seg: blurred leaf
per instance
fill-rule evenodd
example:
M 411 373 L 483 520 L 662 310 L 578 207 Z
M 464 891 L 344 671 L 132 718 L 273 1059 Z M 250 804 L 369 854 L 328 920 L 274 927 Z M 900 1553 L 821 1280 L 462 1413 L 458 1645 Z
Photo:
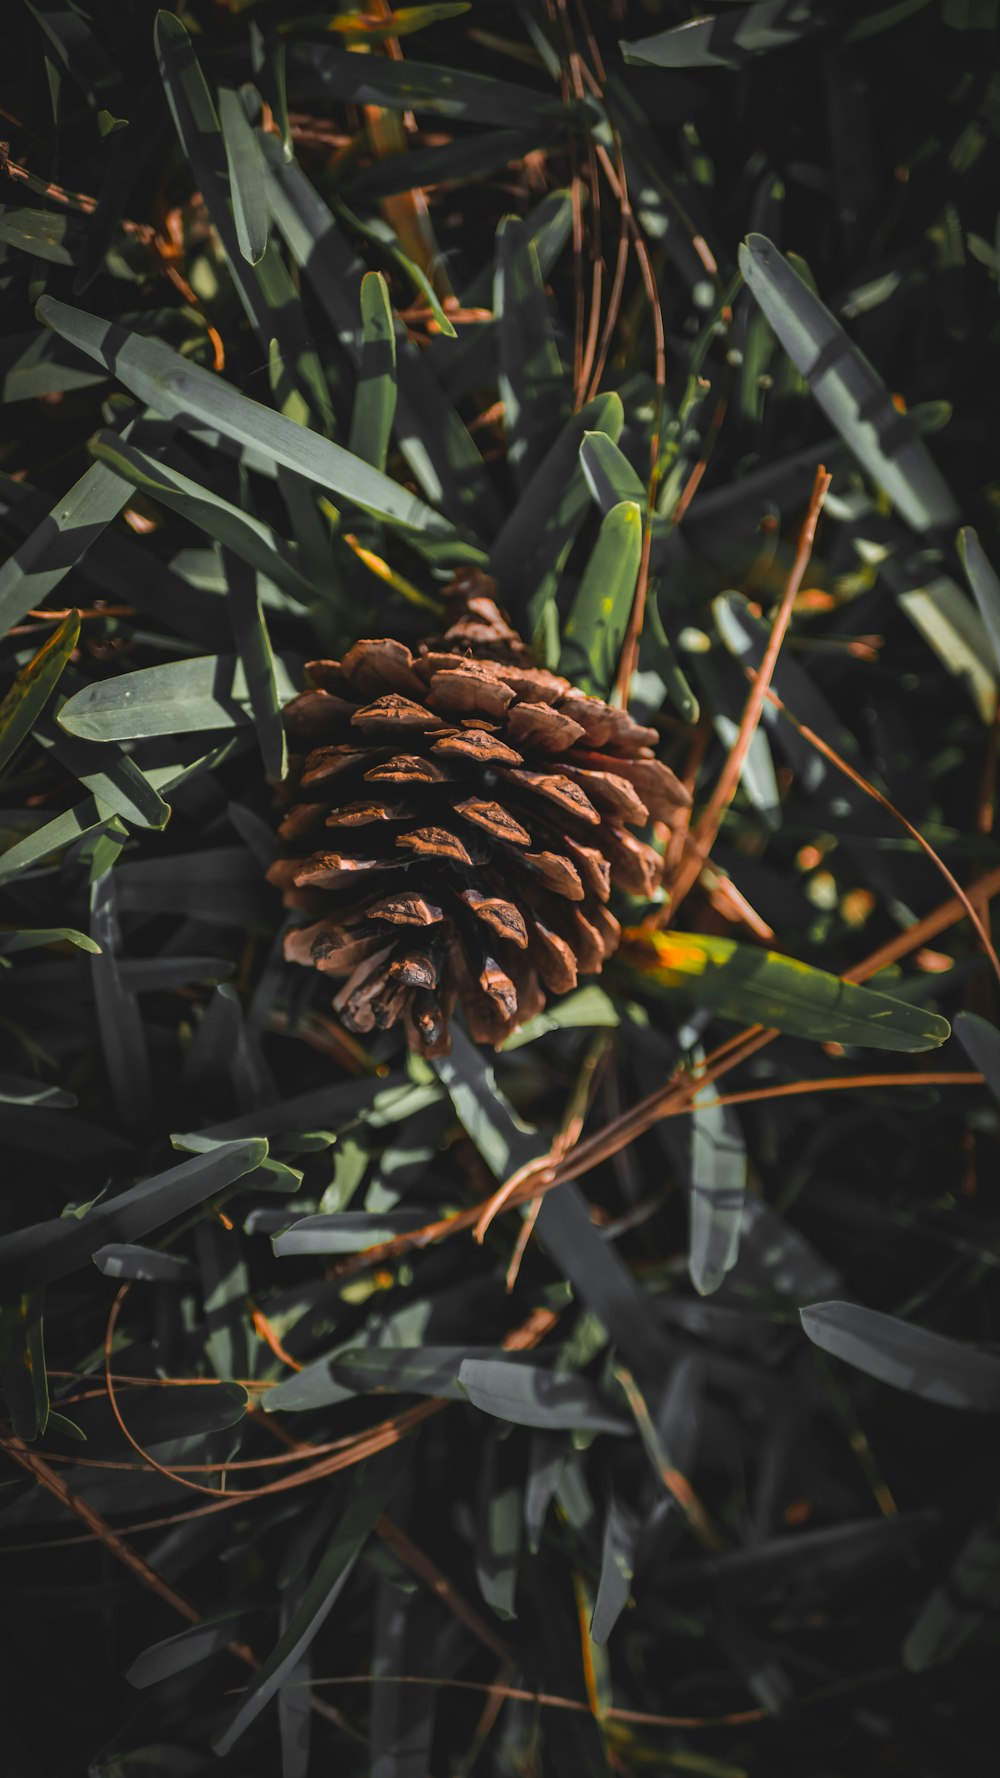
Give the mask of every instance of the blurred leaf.
M 230 1612 L 221 1617 L 203 1619 L 186 1630 L 148 1647 L 134 1659 L 124 1675 L 128 1683 L 139 1690 L 157 1684 L 204 1662 L 239 1639 L 241 1612 Z
M 963 1011 L 958 1013 L 953 1021 L 954 1034 L 975 1066 L 984 1075 L 987 1087 L 1000 1103 L 1000 1031 L 978 1014 Z
M 504 1359 L 465 1358 L 458 1373 L 458 1381 L 475 1407 L 500 1419 L 545 1430 L 581 1430 L 626 1434 L 630 1423 L 624 1413 L 616 1413 L 604 1403 L 593 1386 L 578 1376 L 554 1372 L 539 1366 L 510 1362 Z
M 738 1259 L 741 1223 L 747 1181 L 748 1161 L 739 1121 L 733 1109 L 719 1105 L 714 1087 L 700 1093 L 691 1113 L 691 1180 L 689 1250 L 689 1268 L 692 1284 L 702 1296 L 717 1290 Z
M 806 1336 L 823 1350 L 883 1382 L 940 1405 L 984 1413 L 995 1413 L 1000 1407 L 1000 1357 L 908 1323 L 892 1316 L 845 1301 L 813 1304 L 799 1311 Z
M 789 6 L 786 0 L 759 0 L 758 4 L 744 6 L 710 17 L 699 17 L 640 40 L 619 44 L 625 61 L 643 67 L 685 68 L 702 67 L 737 67 L 751 57 L 794 44 L 805 34 L 826 28 L 837 17 L 820 4 Z
M 371 105 L 435 116 L 462 118 L 477 124 L 519 127 L 550 116 L 559 109 L 559 98 L 482 74 L 407 60 L 397 61 L 359 55 L 324 46 L 297 44 L 290 46 L 288 61 L 289 85 L 297 99 L 322 97 L 360 105 Z
M 633 928 L 626 933 L 622 961 L 652 992 L 681 992 L 723 1017 L 743 1023 L 755 1023 L 812 1040 L 913 1053 L 940 1047 L 951 1031 L 946 1020 L 925 1009 L 851 983 L 789 957 L 725 939 L 690 933 Z
M 95 953 L 100 949 L 90 935 L 73 928 L 0 930 L 0 954 L 11 954 L 22 950 L 42 947 L 59 943 L 69 943 L 87 952 Z
M 129 1280 L 184 1285 L 190 1281 L 193 1269 L 190 1262 L 182 1257 L 132 1243 L 112 1243 L 96 1250 L 92 1257 L 99 1270 L 107 1276 Z
M 995 1523 L 987 1520 L 977 1525 L 963 1543 L 950 1567 L 943 1584 L 933 1590 L 907 1633 L 902 1646 L 902 1663 L 911 1672 L 923 1672 L 936 1663 L 949 1659 L 981 1626 L 985 1617 L 995 1612 L 1000 1604 L 1000 1531 Z
M 420 1227 L 428 1220 L 434 1220 L 433 1214 L 420 1211 L 400 1211 L 389 1213 L 347 1212 L 303 1218 L 273 1240 L 274 1251 L 279 1257 L 310 1253 L 347 1253 L 360 1251 Z
M 988 636 L 993 656 L 992 665 L 995 674 L 1000 672 L 1000 581 L 982 549 L 976 531 L 967 526 L 959 534 L 959 550 L 966 576 Z
M 503 218 L 498 231 L 493 306 L 498 328 L 500 397 L 503 403 L 508 456 L 520 487 L 525 487 L 537 470 L 561 426 L 569 406 L 570 389 L 560 355 L 536 249 L 525 225 L 514 216 Z
M 228 1752 L 265 1707 L 318 1632 L 347 1583 L 363 1545 L 393 1491 L 398 1467 L 398 1453 L 392 1451 L 379 1455 L 354 1472 L 346 1507 L 315 1569 L 299 1605 L 283 1634 L 251 1681 L 247 1694 L 226 1729 L 212 1743 L 220 1756 Z
M 279 668 L 273 653 L 261 597 L 259 574 L 246 563 L 224 551 L 223 558 L 228 584 L 228 602 L 234 640 L 248 690 L 248 700 L 266 776 L 279 782 L 287 773 L 287 744 L 281 712 L 284 700 L 279 690 Z M 280 675 L 283 690 L 285 675 Z
M 640 1528 L 637 1518 L 612 1490 L 609 1496 L 605 1517 L 599 1583 L 589 1632 L 596 1644 L 604 1645 L 628 1601 Z
M 954 523 L 957 517 L 954 500 L 919 436 L 893 402 L 873 368 L 837 322 L 773 244 L 760 235 L 751 235 L 740 249 L 740 265 L 747 282 L 792 361 L 809 382 L 815 398 L 860 463 L 893 501 L 903 518 L 918 533 Z
M 145 1028 L 136 997 L 122 982 L 118 967 L 118 958 L 122 943 L 118 916 L 116 875 L 111 869 L 100 875 L 91 887 L 91 930 L 98 953 L 90 962 L 99 1038 L 118 1115 L 126 1129 L 146 1127 L 151 1109 L 152 1075 Z
M 80 1220 L 57 1218 L 21 1229 L 0 1238 L 0 1293 L 9 1297 L 12 1288 L 52 1281 L 86 1264 L 96 1250 L 113 1242 L 130 1242 L 198 1206 L 257 1166 L 268 1155 L 267 1141 L 256 1139 L 229 1143 L 207 1155 L 199 1155 L 163 1173 L 144 1180 L 91 1208 Z

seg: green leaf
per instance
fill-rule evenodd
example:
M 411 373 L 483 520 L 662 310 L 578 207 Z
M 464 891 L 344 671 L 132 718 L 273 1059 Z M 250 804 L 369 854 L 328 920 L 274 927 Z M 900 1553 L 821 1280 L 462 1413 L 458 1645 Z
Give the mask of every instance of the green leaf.
M 502 1181 L 528 1161 L 544 1153 L 546 1145 L 543 1139 L 523 1126 L 497 1085 L 494 1074 L 480 1049 L 472 1044 L 463 1030 L 453 1026 L 450 1054 L 434 1060 L 432 1066 L 448 1093 L 460 1122 L 494 1176 Z
M 442 305 L 431 281 L 421 266 L 403 251 L 394 229 L 381 218 L 361 219 L 341 199 L 337 199 L 336 209 L 352 228 L 382 248 L 400 269 L 412 285 L 417 296 L 422 298 L 431 311 L 441 333 L 448 338 L 457 338 L 455 327 Z
M 123 1279 L 185 1285 L 193 1275 L 192 1263 L 183 1257 L 133 1243 L 110 1243 L 96 1250 L 92 1256 L 94 1264 L 106 1276 Z
M 9 1296 L 13 1290 L 50 1282 L 84 1266 L 96 1251 L 110 1242 L 131 1242 L 196 1207 L 255 1168 L 268 1154 L 268 1144 L 262 1138 L 233 1142 L 138 1183 L 90 1208 L 80 1219 L 54 1218 L 0 1237 L 0 1295 Z
M 230 728 L 248 722 L 250 697 L 243 664 L 233 655 L 209 655 L 174 661 L 102 681 L 94 681 L 65 702 L 59 713 L 58 723 L 67 733 L 93 741 L 123 740 Z
M 33 832 L 7 849 L 0 857 L 0 884 L 5 883 L 86 835 L 114 827 L 126 838 L 127 833 L 110 807 L 93 796 L 89 796 L 73 808 L 42 824 Z
M 813 1040 L 917 1054 L 941 1046 L 950 1034 L 949 1022 L 933 1012 L 855 984 L 791 958 L 726 939 L 672 930 L 666 932 L 632 929 L 622 959 L 632 976 L 654 993 L 678 993 L 725 1018 L 748 1024 L 754 1023 Z
M 414 543 L 425 550 L 448 544 L 452 558 L 478 560 L 478 553 L 462 550 L 454 526 L 399 486 L 337 445 L 244 396 L 223 378 L 192 364 L 158 341 L 146 339 L 44 296 L 37 306 L 41 321 L 102 364 L 127 387 L 163 415 L 175 417 L 188 426 L 206 425 L 236 442 L 270 454 L 275 460 L 326 490 L 413 534 Z
M 610 694 L 634 599 L 642 551 L 642 508 L 630 499 L 614 506 L 602 521 L 598 538 L 589 558 L 563 627 L 558 670 L 585 692 L 605 699 Z
M 57 627 L 42 645 L 29 663 L 19 673 L 0 705 L 0 770 L 6 765 L 30 730 L 51 696 L 61 675 L 77 645 L 80 631 L 79 611 L 73 610 Z
M 691 1159 L 689 1231 L 689 1271 L 694 1288 L 703 1296 L 717 1290 L 738 1259 L 742 1213 L 747 1185 L 748 1159 L 738 1119 L 732 1108 L 720 1106 L 714 1087 L 700 1092 L 691 1112 Z
M 124 1673 L 128 1683 L 138 1689 L 143 1689 L 186 1671 L 237 1641 L 242 1613 L 235 1611 L 218 1617 L 204 1619 L 178 1634 L 160 1641 L 143 1650 Z
M 227 147 L 209 88 L 184 25 L 172 14 L 161 11 L 155 16 L 154 37 L 158 67 L 176 130 L 223 246 L 242 306 L 264 351 L 276 337 L 282 373 L 279 406 L 294 392 L 315 418 L 322 434 L 331 435 L 335 427 L 328 385 L 300 301 L 283 260 L 264 231 L 260 260 L 250 265 L 243 252 L 234 216 L 227 162 Z M 260 137 L 254 138 L 260 170 Z
M 276 1256 L 357 1252 L 420 1227 L 432 1218 L 431 1214 L 416 1210 L 380 1213 L 350 1212 L 311 1216 L 302 1219 L 274 1238 L 273 1246 Z
M 849 1302 L 826 1302 L 800 1308 L 800 1318 L 807 1337 L 822 1350 L 881 1381 L 935 1404 L 993 1415 L 1000 1409 L 1000 1356 L 926 1330 L 898 1318 Z
M 395 326 L 387 285 L 381 273 L 369 272 L 361 282 L 361 310 L 362 332 L 356 388 L 349 437 L 349 448 L 354 455 L 384 472 L 396 407 L 396 367 Z
M 262 259 L 268 243 L 268 214 L 263 163 L 256 132 L 250 125 L 240 94 L 234 88 L 222 87 L 219 92 L 219 113 L 226 154 L 237 239 L 244 259 L 253 266 Z
M 390 1497 L 397 1479 L 398 1454 L 390 1450 L 357 1470 L 345 1509 L 285 1631 L 251 1681 L 247 1694 L 226 1729 L 213 1740 L 215 1752 L 226 1755 L 272 1698 L 315 1637 L 345 1587 L 367 1537 Z
M 73 928 L 61 928 L 0 930 L 0 954 L 6 954 L 67 942 L 87 952 L 97 954 L 100 948 L 91 936 Z
M 39 608 L 130 500 L 130 485 L 102 464 L 92 465 L 55 506 L 43 521 L 0 567 L 0 633 L 4 633 L 22 620 L 28 610 Z
M 966 576 L 988 636 L 993 657 L 992 664 L 995 673 L 1000 673 L 1000 580 L 985 554 L 974 529 L 967 527 L 959 532 L 958 546 Z
M 560 98 L 486 75 L 407 60 L 398 62 L 310 44 L 291 45 L 288 60 L 289 87 L 295 100 L 320 97 L 346 102 L 443 117 L 463 118 L 473 123 L 517 127 L 550 117 L 561 109 Z
M 827 28 L 829 20 L 822 6 L 813 11 L 808 5 L 788 7 L 787 0 L 763 0 L 710 18 L 700 17 L 633 42 L 621 42 L 619 46 L 626 63 L 643 67 L 678 68 L 739 67 L 751 57 L 794 44 L 805 34 Z
M 169 819 L 172 810 L 149 778 L 126 752 L 112 742 L 96 743 L 69 736 L 58 725 L 58 712 L 54 720 L 51 710 L 35 729 L 35 737 L 41 746 L 74 776 L 80 784 L 124 820 L 139 827 L 160 831 Z
M 52 1109 L 63 1109 L 74 1106 L 78 1103 L 76 1095 L 66 1090 L 30 1077 L 16 1075 L 5 1071 L 0 1073 L 0 1104 L 45 1107 Z
M 609 1408 L 592 1385 L 579 1376 L 503 1359 L 470 1358 L 463 1360 L 458 1375 L 459 1383 L 475 1407 L 501 1420 L 548 1430 L 583 1430 L 627 1435 L 630 1425 L 627 1414 Z
M 503 218 L 498 231 L 493 306 L 498 325 L 499 381 L 509 459 L 520 487 L 525 487 L 541 464 L 567 414 L 571 393 L 560 355 L 536 249 L 525 224 L 514 216 Z
M 118 435 L 104 431 L 90 441 L 89 450 L 99 461 L 108 465 L 125 482 L 142 489 L 202 529 L 213 541 L 230 548 L 304 605 L 313 603 L 317 590 L 295 562 L 289 545 L 270 526 L 159 460 L 124 442 Z
M 762 235 L 753 234 L 740 249 L 739 258 L 744 277 L 796 368 L 807 378 L 814 397 L 860 463 L 886 493 L 909 525 L 919 533 L 956 522 L 956 504 L 921 438 L 895 406 L 875 370 L 777 248 Z
M 489 570 L 498 581 L 502 598 L 525 618 L 527 632 L 536 646 L 543 637 L 549 654 L 555 655 L 556 638 L 549 635 L 558 578 L 589 506 L 589 494 L 580 461 L 580 447 L 586 433 L 600 429 L 615 443 L 625 422 L 620 396 L 612 392 L 597 397 L 569 419 L 500 531 L 490 553 Z
M 1000 1531 L 994 1522 L 986 1520 L 976 1526 L 958 1551 L 942 1584 L 931 1593 L 904 1639 L 901 1652 L 903 1664 L 910 1672 L 923 1672 L 936 1663 L 949 1659 L 979 1628 L 986 1616 L 995 1612 L 1000 1605 Z
M 249 565 L 223 551 L 228 585 L 228 604 L 234 639 L 248 689 L 248 701 L 260 748 L 265 773 L 271 780 L 280 781 L 287 773 L 287 744 L 281 712 L 283 701 L 278 688 L 279 672 L 272 649 L 260 593 L 260 577 Z
M 612 1489 L 608 1500 L 602 1542 L 600 1577 L 590 1627 L 591 1638 L 600 1646 L 606 1643 L 615 1624 L 628 1601 L 641 1525 L 639 1519 L 616 1495 Z
M 987 1086 L 996 1100 L 1000 1103 L 1000 1030 L 979 1015 L 964 1011 L 958 1013 L 953 1021 L 954 1033 L 974 1065 L 984 1076 Z

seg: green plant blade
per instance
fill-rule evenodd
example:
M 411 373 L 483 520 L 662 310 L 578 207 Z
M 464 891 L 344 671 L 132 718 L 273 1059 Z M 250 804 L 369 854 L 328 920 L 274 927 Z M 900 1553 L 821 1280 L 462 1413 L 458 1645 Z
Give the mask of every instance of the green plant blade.
M 1000 1411 L 1000 1357 L 893 1317 L 848 1301 L 813 1304 L 800 1310 L 802 1326 L 809 1339 L 827 1353 L 881 1381 L 940 1405 L 989 1414 Z
M 895 406 L 875 370 L 820 301 L 774 245 L 761 235 L 750 235 L 740 249 L 740 267 L 749 286 L 795 366 L 808 381 L 814 397 L 859 462 L 886 493 L 909 525 L 919 533 L 957 522 L 956 503 L 921 438 Z
M 196 1207 L 255 1168 L 268 1155 L 266 1140 L 235 1141 L 141 1182 L 91 1207 L 82 1217 L 56 1218 L 21 1229 L 0 1239 L 0 1297 L 33 1285 L 51 1282 L 86 1264 L 96 1250 L 112 1242 L 131 1242 Z
M 219 94 L 219 115 L 225 146 L 236 231 L 241 253 L 250 266 L 258 264 L 266 250 L 268 242 L 268 216 L 264 170 L 257 135 L 249 123 L 240 95 L 232 88 L 222 87 Z
M 465 1358 L 460 1367 L 457 1380 L 475 1407 L 501 1420 L 543 1429 L 580 1430 L 625 1434 L 629 1431 L 628 1415 L 610 1410 L 589 1382 L 564 1372 L 557 1373 L 534 1365 L 512 1363 L 504 1359 Z
M 18 674 L 13 685 L 0 704 L 0 770 L 4 767 L 27 735 L 51 696 L 77 644 L 80 632 L 80 615 L 74 609 L 57 627 L 41 646 L 33 658 Z
M 515 217 L 504 218 L 498 231 L 493 306 L 498 325 L 499 383 L 509 455 L 519 486 L 524 488 L 538 468 L 565 419 L 569 404 L 570 392 L 543 283 L 538 254 L 525 225 Z
M 99 461 L 108 465 L 122 480 L 144 490 L 203 530 L 210 538 L 230 548 L 304 605 L 313 602 L 317 591 L 295 562 L 288 544 L 265 523 L 227 501 L 208 487 L 198 484 L 163 462 L 122 441 L 117 435 L 103 431 L 92 440 L 89 449 Z
M 853 1046 L 917 1053 L 937 1048 L 949 1038 L 950 1026 L 944 1018 L 923 1008 L 855 984 L 785 956 L 721 938 L 672 930 L 665 933 L 637 929 L 630 932 L 623 958 L 631 973 L 653 993 L 680 993 L 720 1015 L 743 1023 L 754 1023 L 819 1042 L 837 1042 Z
M 380 471 L 384 471 L 391 437 L 397 399 L 395 325 L 386 282 L 381 273 L 373 272 L 363 276 L 360 295 L 362 336 L 359 355 L 358 378 L 352 413 L 348 447 L 355 456 Z
M 250 399 L 222 378 L 189 363 L 169 348 L 47 297 L 38 304 L 39 319 L 105 367 L 132 391 L 156 409 L 189 425 L 206 425 L 238 443 L 269 453 L 275 460 L 324 489 L 409 532 L 426 545 L 459 543 L 454 527 L 396 483 L 360 461 L 343 448 Z
M 312 1642 L 345 1587 L 373 1525 L 387 1503 L 396 1480 L 398 1461 L 396 1452 L 388 1452 L 362 1467 L 356 1476 L 347 1505 L 287 1627 L 261 1667 L 255 1672 L 247 1694 L 226 1729 L 213 1742 L 216 1752 L 225 1756 L 259 1715 Z
M 982 549 L 977 532 L 969 526 L 959 532 L 959 550 L 966 576 L 988 636 L 992 651 L 994 672 L 1000 673 L 1000 580 Z
M 584 691 L 605 699 L 611 690 L 634 599 L 642 551 L 642 510 L 637 503 L 628 499 L 613 507 L 602 520 L 599 535 L 562 629 L 562 643 L 558 670 Z

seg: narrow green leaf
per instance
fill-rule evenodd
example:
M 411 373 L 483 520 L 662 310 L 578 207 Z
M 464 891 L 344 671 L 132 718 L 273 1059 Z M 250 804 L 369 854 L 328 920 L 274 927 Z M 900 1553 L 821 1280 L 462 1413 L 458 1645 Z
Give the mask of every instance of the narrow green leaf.
M 635 595 L 642 551 L 642 510 L 637 503 L 628 499 L 613 507 L 602 521 L 598 538 L 589 558 L 563 628 L 558 670 L 584 691 L 604 699 L 610 694 Z
M 904 1666 L 911 1672 L 924 1672 L 934 1664 L 949 1659 L 979 1628 L 987 1614 L 995 1613 L 1000 1605 L 1000 1530 L 995 1522 L 985 1520 L 974 1528 L 959 1550 L 942 1582 L 928 1597 L 903 1641 L 901 1653 Z
M 723 1017 L 747 1024 L 753 1023 L 817 1041 L 913 1053 L 938 1048 L 951 1032 L 947 1021 L 933 1012 L 855 984 L 791 958 L 726 939 L 678 931 L 660 932 L 632 929 L 621 961 L 651 992 L 680 993 Z
M 470 1358 L 463 1360 L 458 1375 L 459 1383 L 475 1407 L 501 1420 L 548 1430 L 576 1430 L 627 1434 L 631 1425 L 627 1414 L 610 1409 L 593 1386 L 581 1377 L 564 1372 L 558 1373 L 537 1365 L 513 1363 L 505 1359 Z
M 958 515 L 954 500 L 920 436 L 895 406 L 873 367 L 777 248 L 763 236 L 754 234 L 740 248 L 739 258 L 744 277 L 796 368 L 807 378 L 816 400 L 861 464 L 891 499 L 907 523 L 920 533 L 954 523 Z
M 353 229 L 382 248 L 390 257 L 413 286 L 416 296 L 423 299 L 433 315 L 441 334 L 448 338 L 457 338 L 454 325 L 443 307 L 431 281 L 421 266 L 404 252 L 394 229 L 382 218 L 363 219 L 350 209 L 342 199 L 337 199 L 336 210 Z
M 169 820 L 171 809 L 149 778 L 121 748 L 110 742 L 96 743 L 69 736 L 58 725 L 58 716 L 49 711 L 34 731 L 38 742 L 88 790 L 126 822 L 144 828 L 160 831 Z
M 732 1108 L 720 1106 L 714 1087 L 701 1091 L 691 1114 L 691 1146 L 689 1270 L 694 1288 L 703 1296 L 715 1291 L 735 1264 L 739 1253 L 741 1218 L 746 1193 L 748 1162 L 739 1122 Z
M 19 623 L 29 609 L 39 608 L 131 498 L 129 484 L 100 463 L 89 468 L 38 526 L 0 567 L 0 634 Z
M 982 549 L 977 532 L 969 526 L 959 532 L 958 546 L 966 576 L 988 636 L 993 656 L 992 664 L 995 673 L 1000 673 L 1000 580 Z
M 1000 1356 L 932 1332 L 899 1319 L 850 1302 L 826 1302 L 800 1309 L 800 1318 L 807 1337 L 822 1350 L 881 1381 L 940 1405 L 993 1415 L 1000 1409 Z
M 163 462 L 124 442 L 119 436 L 104 430 L 89 441 L 91 454 L 114 470 L 123 481 L 144 490 L 203 530 L 212 540 L 230 548 L 304 605 L 313 603 L 317 590 L 296 564 L 289 545 L 264 522 L 236 506 L 206 486 L 198 484 Z
M 626 63 L 642 67 L 679 68 L 739 67 L 751 57 L 791 46 L 804 35 L 826 28 L 830 20 L 822 7 L 788 6 L 787 0 L 762 0 L 712 17 L 699 17 L 633 42 L 621 42 L 619 46 Z
M 387 285 L 381 273 L 372 272 L 365 275 L 361 284 L 361 313 L 362 331 L 357 384 L 352 412 L 348 447 L 353 454 L 380 471 L 384 471 L 396 408 L 396 367 L 395 326 Z
M 54 1218 L 0 1237 L 0 1295 L 9 1296 L 12 1289 L 50 1282 L 84 1266 L 96 1250 L 112 1242 L 131 1242 L 195 1208 L 254 1169 L 268 1154 L 268 1144 L 262 1138 L 233 1142 L 138 1183 L 90 1208 L 81 1218 Z
M 266 775 L 277 782 L 285 777 L 287 769 L 287 744 L 281 712 L 282 702 L 278 688 L 278 674 L 260 594 L 259 576 L 248 564 L 223 551 L 229 591 L 228 604 L 235 644 L 248 689 L 248 700 Z
M 94 796 L 89 796 L 73 808 L 45 823 L 0 855 L 0 884 L 5 883 L 44 860 L 54 852 L 63 849 L 88 834 L 114 826 L 127 836 L 113 810 Z
M 24 950 L 42 947 L 57 943 L 68 942 L 82 950 L 96 955 L 100 949 L 91 936 L 72 928 L 49 928 L 43 929 L 0 930 L 0 954 L 9 954 Z
M 561 108 L 558 97 L 489 76 L 415 61 L 408 57 L 400 63 L 381 57 L 365 56 L 310 44 L 291 45 L 288 60 L 289 88 L 295 99 L 324 97 L 346 102 L 445 117 L 465 118 L 471 123 L 516 127 L 550 116 Z
M 257 134 L 250 124 L 239 93 L 231 87 L 221 87 L 219 93 L 219 116 L 225 147 L 236 231 L 241 253 L 249 265 L 256 265 L 264 255 L 268 241 L 268 215 L 263 164 Z
M 509 458 L 522 489 L 537 470 L 566 417 L 571 393 L 561 359 L 537 252 L 525 224 L 511 215 L 502 220 L 498 231 L 493 306 L 498 325 L 499 383 Z
M 174 661 L 102 681 L 94 681 L 66 701 L 59 713 L 58 722 L 67 733 L 93 741 L 123 740 L 230 728 L 249 722 L 249 694 L 243 665 L 232 655 L 209 655 Z
M 489 570 L 499 583 L 502 598 L 522 617 L 533 642 L 544 636 L 549 654 L 554 657 L 558 641 L 549 634 L 558 577 L 589 507 L 589 494 L 580 461 L 580 446 L 586 433 L 601 430 L 615 443 L 625 422 L 621 398 L 613 392 L 597 396 L 568 421 L 500 531 L 490 553 Z
M 204 1619 L 178 1634 L 162 1640 L 143 1650 L 130 1665 L 125 1674 L 128 1683 L 138 1689 L 144 1689 L 199 1665 L 237 1640 L 242 1613 L 236 1611 L 217 1617 Z
M 246 397 L 219 376 L 193 365 L 159 341 L 149 340 L 45 296 L 38 303 L 39 319 L 116 375 L 121 382 L 160 413 L 175 417 L 188 426 L 206 425 L 239 443 L 270 454 L 276 460 L 326 490 L 413 534 L 418 547 L 449 545 L 449 559 L 479 560 L 480 556 L 462 545 L 453 526 L 396 483 L 365 464 L 338 445 Z
M 397 1453 L 393 1451 L 382 1454 L 356 1472 L 345 1511 L 340 1519 L 291 1620 L 275 1647 L 254 1675 L 246 1695 L 226 1729 L 212 1743 L 219 1755 L 227 1754 L 274 1695 L 317 1634 L 346 1585 L 363 1546 L 375 1522 L 387 1504 L 397 1478 Z

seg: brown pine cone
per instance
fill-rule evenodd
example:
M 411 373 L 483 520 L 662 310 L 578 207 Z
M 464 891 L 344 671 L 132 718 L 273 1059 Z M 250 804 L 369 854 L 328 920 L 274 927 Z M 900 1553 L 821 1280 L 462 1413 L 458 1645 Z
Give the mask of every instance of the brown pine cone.
M 495 1045 L 544 1007 L 546 996 L 572 990 L 580 974 L 597 974 L 618 943 L 621 929 L 607 906 L 612 886 L 647 896 L 659 881 L 661 858 L 627 829 L 653 818 L 668 822 L 690 796 L 671 770 L 653 757 L 657 733 L 540 667 L 493 601 L 494 582 L 470 570 L 448 588 L 448 628 L 414 654 L 392 639 L 359 641 L 340 662 L 316 661 L 307 667 L 312 685 L 284 710 L 292 755 L 279 833 L 284 849 L 267 876 L 310 922 L 286 935 L 286 958 L 344 979 L 332 1003 L 346 1026 L 361 1033 L 403 1022 L 410 1047 L 427 1057 L 448 1052 L 450 1014 L 460 998 L 472 1038 Z

